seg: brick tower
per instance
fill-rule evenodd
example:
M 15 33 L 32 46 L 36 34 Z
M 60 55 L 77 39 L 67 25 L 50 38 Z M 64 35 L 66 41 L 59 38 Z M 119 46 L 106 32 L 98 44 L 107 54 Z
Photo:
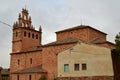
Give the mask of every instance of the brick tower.
M 39 31 L 35 30 L 35 29 L 32 24 L 31 17 L 29 15 L 28 10 L 24 9 L 22 9 L 22 13 L 19 14 L 18 21 L 15 22 L 13 26 L 13 34 L 12 49 L 12 53 L 24 51 L 33 47 L 41 45 L 41 40 L 42 30 L 40 26 Z

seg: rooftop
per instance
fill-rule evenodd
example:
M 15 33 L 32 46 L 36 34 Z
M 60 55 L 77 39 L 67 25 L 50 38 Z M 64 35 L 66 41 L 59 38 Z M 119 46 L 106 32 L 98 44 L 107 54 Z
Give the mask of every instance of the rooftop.
M 38 66 L 33 67 L 20 70 L 14 72 L 11 74 L 18 74 L 31 73 L 40 73 L 38 72 L 42 73 L 46 73 L 46 71 L 42 69 L 42 65 L 38 65 Z
M 80 29 L 86 28 L 90 28 L 94 30 L 104 34 L 107 35 L 107 34 L 103 32 L 92 27 L 87 25 L 80 25 L 78 26 L 77 26 L 70 28 L 59 31 L 55 32 L 57 33 L 69 31 Z

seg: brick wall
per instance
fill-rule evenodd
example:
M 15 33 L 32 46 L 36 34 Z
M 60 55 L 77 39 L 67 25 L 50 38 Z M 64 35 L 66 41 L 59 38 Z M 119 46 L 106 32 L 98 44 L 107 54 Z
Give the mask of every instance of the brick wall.
M 61 40 L 72 37 L 72 38 L 76 38 L 82 40 L 86 42 L 90 42 L 98 38 L 99 38 L 104 41 L 106 41 L 106 34 L 103 33 L 99 31 L 93 29 L 93 28 L 87 27 L 89 28 L 84 28 L 80 29 L 82 28 L 68 31 L 59 32 L 55 34 L 57 35 L 57 40 Z
M 88 33 L 87 29 L 80 29 L 76 30 L 68 31 L 58 33 L 56 34 L 57 36 L 57 40 L 63 40 L 68 38 L 72 38 L 70 37 L 80 39 L 84 41 L 88 41 L 88 37 L 87 33 L 88 35 L 87 31 Z
M 114 80 L 113 76 L 94 76 L 90 77 L 63 77 L 57 79 L 61 80 Z
M 26 50 L 33 47 L 41 45 L 41 32 L 38 31 L 25 28 L 22 28 L 20 27 L 16 29 L 13 29 L 13 41 L 12 48 L 12 52 L 18 52 Z M 30 32 L 30 38 L 28 35 Z M 24 33 L 26 32 L 26 37 Z M 36 36 L 37 34 L 37 38 Z
M 41 51 L 37 51 L 39 52 L 36 51 L 34 52 L 29 53 L 17 54 L 12 54 L 11 56 L 10 69 L 11 73 L 12 72 L 23 69 L 35 66 L 41 64 L 42 64 L 42 56 Z M 32 64 L 30 63 L 30 59 L 32 59 Z M 18 63 L 18 59 L 19 61 L 19 66 Z
M 39 80 L 42 75 L 45 75 L 41 73 L 42 74 L 38 73 L 29 73 L 27 74 L 12 74 L 11 76 L 11 80 L 18 80 L 18 76 L 19 76 L 19 80 L 30 80 L 30 79 L 29 79 L 31 75 L 31 79 L 32 80 Z
M 90 42 L 98 38 L 104 41 L 106 41 L 106 35 L 102 33 L 91 28 L 88 28 L 88 35 L 89 37 L 88 42 Z
M 57 75 L 57 55 L 56 54 L 61 51 L 68 48 L 69 47 L 75 44 L 65 44 L 67 45 L 63 44 L 65 45 L 53 46 L 44 47 L 43 50 L 42 55 L 43 59 L 42 57 L 43 68 L 48 71 L 48 80 L 53 80 Z

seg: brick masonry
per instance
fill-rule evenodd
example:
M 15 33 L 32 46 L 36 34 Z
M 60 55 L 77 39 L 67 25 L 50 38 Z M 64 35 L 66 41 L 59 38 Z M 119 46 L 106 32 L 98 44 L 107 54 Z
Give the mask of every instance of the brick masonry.
M 29 80 L 29 75 L 33 76 L 31 80 L 38 80 L 41 75 L 41 73 L 37 74 L 39 73 L 32 74 L 34 73 L 23 74 L 12 74 L 12 72 L 13 72 L 24 69 L 36 66 L 42 64 L 42 68 L 47 71 L 47 76 L 48 80 L 53 80 L 56 76 L 57 78 L 57 53 L 58 53 L 74 45 L 73 43 L 68 44 L 56 45 L 47 46 L 41 45 L 41 38 L 42 32 L 41 30 L 37 31 L 31 25 L 31 18 L 28 19 L 28 13 L 26 9 L 23 9 L 22 13 L 24 18 L 25 15 L 27 18 L 27 20 L 21 19 L 21 17 L 19 14 L 18 22 L 13 25 L 14 29 L 13 30 L 13 37 L 12 50 L 10 64 L 10 73 L 11 71 L 10 78 L 12 80 L 17 80 L 17 76 L 19 75 L 20 79 L 21 80 Z M 96 39 L 99 38 L 104 41 L 106 41 L 106 34 L 92 28 L 88 27 L 87 28 L 77 29 L 76 29 L 69 31 L 56 33 L 57 37 L 57 41 L 63 40 L 69 38 L 74 38 L 87 42 L 91 42 L 91 41 Z M 71 78 L 71 80 L 113 80 L 113 78 L 112 77 L 102 76 L 100 77 L 87 77 L 75 78 Z M 36 46 L 41 46 L 42 48 L 42 50 L 34 50 L 29 52 L 28 50 Z M 38 34 L 39 39 L 32 38 L 32 34 Z M 70 80 L 70 78 L 63 78 L 63 80 Z M 31 37 L 28 37 L 28 34 L 30 31 Z M 22 21 L 20 20 L 23 20 L 24 27 L 22 27 Z M 26 36 L 25 38 L 24 33 L 26 31 Z M 30 59 L 32 59 L 32 63 L 31 65 Z M 102 46 L 106 46 L 106 43 L 105 45 L 101 44 Z M 26 26 L 27 25 L 29 26 Z M 18 28 L 19 27 L 21 28 Z M 25 51 L 27 52 L 24 52 Z
M 58 78 L 58 80 L 113 80 L 115 79 L 111 76 L 93 76 L 91 77 L 66 77 Z
M 43 68 L 48 71 L 48 78 L 49 80 L 53 80 L 55 76 L 56 78 L 57 74 L 57 53 L 63 50 L 68 48 L 73 45 L 75 44 L 67 44 L 69 45 L 64 45 L 54 46 L 44 47 L 43 50 L 42 54 L 43 52 L 42 56 L 42 60 Z
M 87 27 L 83 28 L 81 30 L 81 28 L 73 30 L 66 31 L 60 32 L 55 33 L 57 34 L 57 40 L 61 40 L 72 37 L 72 38 L 76 38 L 80 40 L 82 40 L 86 42 L 90 42 L 98 38 L 99 38 L 104 41 L 106 41 L 106 34 L 104 33 L 100 33 L 102 32 L 97 31 L 94 29 L 90 27 Z M 83 26 L 79 26 L 77 27 L 81 27 Z

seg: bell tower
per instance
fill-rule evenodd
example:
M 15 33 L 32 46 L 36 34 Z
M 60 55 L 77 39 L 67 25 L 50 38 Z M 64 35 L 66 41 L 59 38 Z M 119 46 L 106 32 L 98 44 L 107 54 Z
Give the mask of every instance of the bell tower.
M 25 51 L 36 46 L 40 46 L 41 44 L 41 40 L 42 32 L 41 25 L 39 29 L 40 30 L 35 30 L 35 29 L 32 24 L 31 17 L 30 17 L 27 9 L 22 9 L 22 11 L 20 14 L 19 12 L 18 21 L 16 21 L 13 25 L 13 33 L 12 48 L 12 53 L 21 52 L 21 51 Z

